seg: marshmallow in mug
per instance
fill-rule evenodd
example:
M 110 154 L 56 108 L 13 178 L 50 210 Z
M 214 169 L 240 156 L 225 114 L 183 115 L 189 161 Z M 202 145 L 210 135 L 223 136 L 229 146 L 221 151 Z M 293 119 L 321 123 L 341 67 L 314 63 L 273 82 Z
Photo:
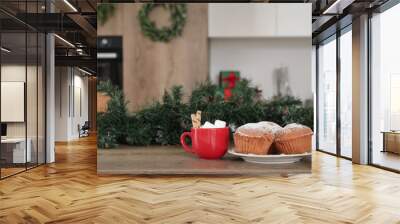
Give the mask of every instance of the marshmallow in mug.
M 221 120 L 216 120 L 214 124 L 216 127 L 217 128 L 225 128 L 226 126 L 226 122 Z
M 200 127 L 203 128 L 217 128 L 214 126 L 215 125 L 211 123 L 207 121 L 208 122 L 204 122 L 206 123 L 202 126 Z
M 225 121 L 217 120 L 213 123 L 215 124 L 213 124 L 207 121 L 201 128 L 222 128 L 226 127 L 226 123 Z

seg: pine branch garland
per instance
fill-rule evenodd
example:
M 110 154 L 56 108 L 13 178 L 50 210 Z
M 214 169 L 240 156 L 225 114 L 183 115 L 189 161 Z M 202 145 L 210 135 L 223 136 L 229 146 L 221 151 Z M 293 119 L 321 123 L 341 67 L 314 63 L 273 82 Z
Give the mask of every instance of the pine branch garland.
M 202 110 L 202 120 L 213 122 L 217 119 L 224 120 L 231 126 L 237 127 L 246 123 L 262 121 L 272 121 L 282 126 L 291 123 L 300 123 L 313 128 L 313 108 L 309 106 L 305 106 L 302 101 L 291 96 L 287 96 L 275 97 L 270 100 L 262 100 L 257 97 L 257 89 L 247 80 L 244 79 L 239 82 L 233 97 L 226 101 L 219 95 L 218 86 L 209 82 L 204 83 L 198 86 L 192 93 L 188 103 L 184 103 L 182 99 L 183 91 L 181 86 L 175 86 L 170 91 L 166 91 L 161 101 L 153 104 L 133 114 L 128 113 L 126 107 L 126 102 L 121 90 L 113 86 L 109 83 L 100 82 L 97 88 L 111 96 L 107 112 L 98 114 L 98 146 L 101 148 L 115 148 L 118 144 L 141 145 L 174 145 L 179 144 L 179 138 L 182 132 L 191 130 L 191 123 L 190 114 L 194 113 L 198 110 Z

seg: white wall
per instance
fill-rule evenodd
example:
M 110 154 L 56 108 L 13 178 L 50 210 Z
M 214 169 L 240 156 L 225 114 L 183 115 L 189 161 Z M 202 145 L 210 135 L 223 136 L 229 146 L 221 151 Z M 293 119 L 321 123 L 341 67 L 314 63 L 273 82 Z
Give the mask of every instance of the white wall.
M 70 83 L 70 77 L 68 74 L 68 67 L 56 67 L 55 70 L 55 141 L 66 141 L 68 138 L 69 129 L 68 120 L 69 113 L 68 115 L 69 102 L 68 104 L 69 97 L 68 94 L 68 87 Z
M 237 70 L 241 72 L 241 77 L 251 79 L 263 92 L 264 98 L 269 98 L 277 94 L 277 86 L 275 80 L 278 69 L 282 68 L 286 68 L 290 88 L 293 95 L 299 97 L 304 100 L 313 98 L 312 87 L 312 72 L 311 68 L 312 50 L 311 38 L 259 38 L 255 39 L 245 38 L 233 38 L 221 39 L 210 39 L 210 79 L 214 82 L 218 82 L 218 78 L 220 70 Z
M 55 120 L 56 126 L 55 141 L 70 141 L 79 138 L 78 125 L 83 125 L 88 119 L 88 78 L 84 76 L 80 71 L 75 68 L 67 67 L 56 67 L 56 76 L 55 107 Z M 81 114 L 79 106 L 81 106 Z
M 79 137 L 79 133 L 77 128 L 78 124 L 82 126 L 86 120 L 87 122 L 88 120 L 88 80 L 87 76 L 82 76 L 82 73 L 75 69 L 74 82 L 73 84 L 75 88 L 74 96 L 72 96 L 74 99 L 74 105 L 75 103 L 73 110 L 75 110 L 75 113 L 72 113 L 71 128 L 72 126 L 71 134 L 73 138 L 77 138 Z
M 1 75 L 2 81 L 18 81 L 25 82 L 26 70 L 26 69 L 30 70 L 34 69 L 34 68 L 30 66 L 26 67 L 25 65 L 21 65 L 15 64 L 16 65 L 10 64 L 6 64 L 8 65 L 2 65 L 1 68 Z

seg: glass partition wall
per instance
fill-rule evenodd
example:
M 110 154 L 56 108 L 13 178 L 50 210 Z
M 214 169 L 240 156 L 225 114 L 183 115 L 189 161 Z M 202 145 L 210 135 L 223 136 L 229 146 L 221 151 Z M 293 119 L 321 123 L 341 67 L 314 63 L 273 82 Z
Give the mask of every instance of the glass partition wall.
M 369 18 L 368 34 L 369 46 L 369 82 L 368 90 L 369 105 L 368 156 L 369 164 L 400 173 L 400 65 L 398 56 L 400 51 L 400 33 L 397 28 L 400 20 L 400 5 L 395 1 L 389 1 L 375 9 Z M 323 41 L 317 45 L 317 87 L 317 150 L 326 152 L 349 159 L 352 159 L 352 39 L 351 24 L 345 28 L 337 32 L 335 36 Z
M 318 50 L 318 87 L 319 91 L 318 96 L 318 128 L 318 149 L 335 154 L 336 152 L 336 135 L 337 131 L 336 116 L 336 84 L 337 80 L 336 63 L 336 36 L 333 36 L 319 45 Z
M 351 26 L 348 26 L 343 32 L 340 38 L 340 50 L 339 48 L 340 55 L 339 59 L 340 63 L 340 92 L 339 90 L 340 98 L 340 153 L 343 157 L 352 158 L 352 37 Z
M 323 41 L 317 45 L 317 83 L 318 87 L 317 96 L 317 105 L 318 109 L 317 116 L 317 150 L 350 159 L 352 156 L 352 148 L 351 144 L 352 140 L 352 70 L 352 38 L 351 25 L 350 25 Z
M 45 163 L 45 50 L 45 35 L 31 27 L 17 20 L 10 15 L 0 11 L 0 19 L 14 23 L 13 26 L 9 26 L 5 23 L 0 23 L 0 45 L 1 49 L 0 64 L 1 68 L 0 79 L 1 83 L 0 88 L 1 92 L 0 103 L 1 138 L 0 151 L 0 178 L 2 179 L 15 174 Z M 31 3 L 27 4 L 21 1 L 18 6 L 26 9 L 25 12 L 33 12 L 39 8 Z
M 371 142 L 370 157 L 370 162 L 374 165 L 393 170 L 400 171 L 400 71 L 399 55 L 400 49 L 400 33 L 398 30 L 398 26 L 400 19 L 400 3 L 381 13 L 374 14 L 371 19 L 371 73 L 370 86 L 371 90 L 370 99 L 370 138 Z

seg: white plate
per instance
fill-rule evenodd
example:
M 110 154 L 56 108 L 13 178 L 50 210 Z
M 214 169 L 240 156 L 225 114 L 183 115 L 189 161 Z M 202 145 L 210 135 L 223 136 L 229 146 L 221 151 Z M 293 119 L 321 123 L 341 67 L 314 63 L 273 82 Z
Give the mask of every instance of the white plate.
M 295 154 L 285 155 L 287 154 L 275 155 L 261 155 L 249 154 L 245 154 L 234 152 L 235 151 L 231 148 L 228 152 L 229 154 L 240 157 L 246 161 L 249 162 L 253 163 L 270 164 L 282 164 L 293 163 L 297 162 L 306 157 L 311 155 L 311 153 Z

